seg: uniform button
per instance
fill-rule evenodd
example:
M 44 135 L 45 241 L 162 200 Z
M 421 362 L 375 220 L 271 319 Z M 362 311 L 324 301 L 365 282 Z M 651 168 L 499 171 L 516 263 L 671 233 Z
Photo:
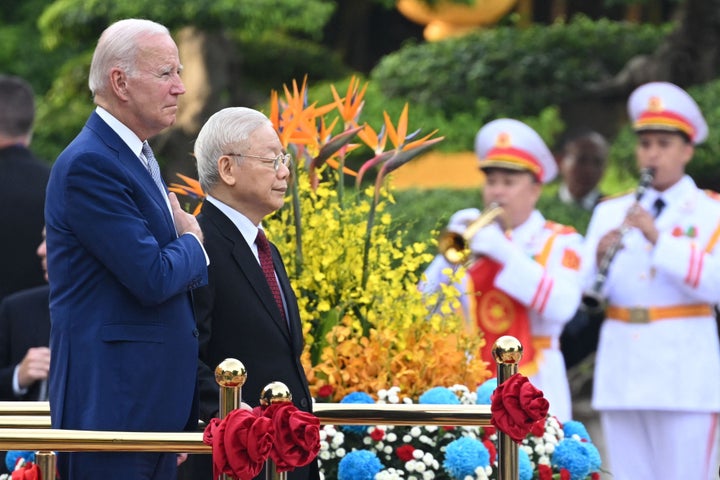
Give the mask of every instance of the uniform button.
M 302 398 L 300 402 L 300 403 L 303 408 L 307 408 L 309 406 L 307 398 Z
M 193 329 L 192 333 L 195 338 L 199 337 L 199 333 L 198 329 Z

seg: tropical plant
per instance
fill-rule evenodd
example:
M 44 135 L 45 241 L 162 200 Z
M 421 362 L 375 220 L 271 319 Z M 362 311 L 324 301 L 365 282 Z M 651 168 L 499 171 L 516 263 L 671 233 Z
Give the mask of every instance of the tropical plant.
M 475 356 L 484 340 L 475 333 L 466 332 L 461 318 L 457 313 L 459 292 L 450 286 L 426 298 L 417 288 L 419 273 L 434 255 L 432 242 L 406 242 L 404 229 L 395 226 L 386 206 L 394 201 L 390 179 L 392 172 L 442 140 L 434 131 L 421 137 L 419 130 L 409 133 L 409 106 L 405 106 L 395 124 L 386 112 L 381 128 L 359 121 L 367 85 L 354 78 L 343 96 L 331 85 L 333 100 L 326 104 L 308 103 L 306 82 L 284 88 L 284 96 L 272 91 L 269 117 L 277 130 L 283 147 L 295 157 L 287 205 L 264 223 L 268 235 L 281 252 L 298 299 L 306 345 L 304 360 L 313 395 L 323 387 L 329 387 L 333 398 L 338 399 L 353 390 L 375 391 L 391 381 L 412 395 L 436 384 L 477 384 L 490 376 L 487 365 Z M 187 185 L 173 185 L 172 190 L 185 195 L 194 187 Z M 356 171 L 349 167 L 350 163 L 359 165 Z

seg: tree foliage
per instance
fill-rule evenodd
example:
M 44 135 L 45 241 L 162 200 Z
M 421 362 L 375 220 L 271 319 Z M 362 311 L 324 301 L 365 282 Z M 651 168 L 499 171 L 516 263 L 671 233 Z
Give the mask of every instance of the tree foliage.
M 270 30 L 295 33 L 319 40 L 320 33 L 332 14 L 335 4 L 332 0 L 259 0 L 247 1 L 225 0 L 125 0 L 121 2 L 110 0 L 55 0 L 38 19 L 44 42 L 49 46 L 53 47 L 65 42 L 94 40 L 107 25 L 117 19 L 138 17 L 154 19 L 172 29 L 191 25 L 201 30 L 214 29 L 236 29 L 248 37 Z

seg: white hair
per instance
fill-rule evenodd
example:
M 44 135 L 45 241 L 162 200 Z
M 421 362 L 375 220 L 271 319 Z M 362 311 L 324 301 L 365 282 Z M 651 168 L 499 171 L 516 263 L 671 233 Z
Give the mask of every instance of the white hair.
M 243 107 L 230 107 L 221 110 L 212 115 L 202 127 L 195 142 L 194 154 L 196 158 L 199 180 L 204 192 L 208 193 L 220 181 L 217 162 L 220 157 L 229 153 L 245 153 L 251 148 L 247 141 L 251 134 L 258 128 L 265 125 L 272 125 L 271 121 L 262 113 L 254 109 Z
M 161 24 L 145 19 L 124 19 L 114 23 L 104 30 L 99 39 L 91 61 L 88 84 L 93 96 L 106 91 L 109 85 L 109 75 L 110 70 L 117 67 L 125 71 L 128 75 L 132 75 L 135 69 L 139 43 L 140 39 L 149 35 L 162 34 L 170 35 L 169 30 Z

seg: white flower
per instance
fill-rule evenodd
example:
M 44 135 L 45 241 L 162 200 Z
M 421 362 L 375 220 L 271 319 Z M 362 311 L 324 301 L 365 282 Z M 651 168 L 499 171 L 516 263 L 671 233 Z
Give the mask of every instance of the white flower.
M 388 432 L 386 438 L 389 443 L 393 443 L 397 441 L 397 434 L 396 434 L 393 432 Z
M 416 438 L 420 436 L 422 432 L 422 431 L 420 428 L 420 427 L 415 426 L 410 429 L 410 434 L 411 436 Z
M 422 450 L 416 449 L 413 452 L 413 457 L 415 460 L 419 460 L 424 457 L 424 453 Z

